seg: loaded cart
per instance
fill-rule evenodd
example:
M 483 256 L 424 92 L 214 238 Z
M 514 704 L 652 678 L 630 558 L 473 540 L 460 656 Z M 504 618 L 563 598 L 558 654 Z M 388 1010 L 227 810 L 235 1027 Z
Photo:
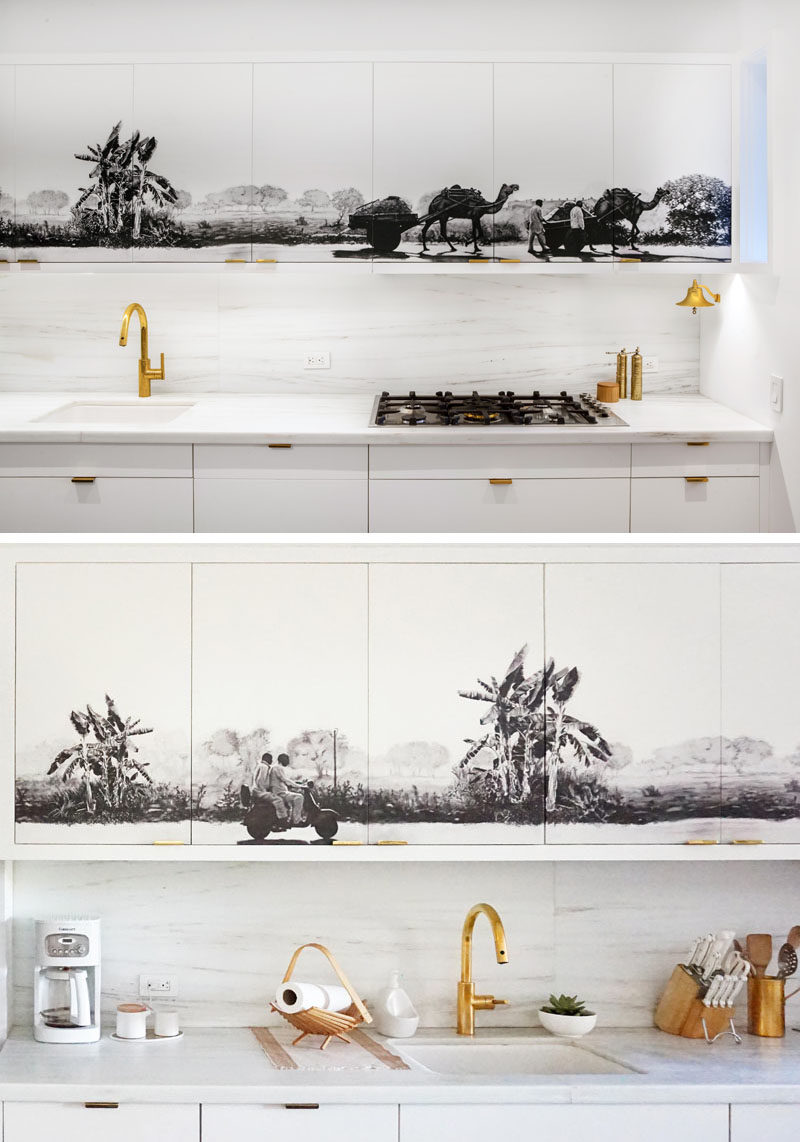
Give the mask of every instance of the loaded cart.
M 353 230 L 364 230 L 369 244 L 378 252 L 390 252 L 395 250 L 399 244 L 403 233 L 421 221 L 416 213 L 411 210 L 409 204 L 398 196 L 389 196 L 383 199 L 377 199 L 363 205 L 358 211 L 349 216 L 349 228 Z

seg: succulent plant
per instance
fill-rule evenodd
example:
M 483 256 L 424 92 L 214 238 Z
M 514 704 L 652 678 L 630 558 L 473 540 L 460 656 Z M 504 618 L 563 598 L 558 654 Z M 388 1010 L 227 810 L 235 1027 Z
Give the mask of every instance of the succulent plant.
M 549 1003 L 540 1009 L 549 1014 L 568 1016 L 589 1016 L 595 1013 L 586 1010 L 584 1002 L 579 1000 L 576 996 L 572 996 L 562 995 L 558 997 L 551 994 L 549 998 Z

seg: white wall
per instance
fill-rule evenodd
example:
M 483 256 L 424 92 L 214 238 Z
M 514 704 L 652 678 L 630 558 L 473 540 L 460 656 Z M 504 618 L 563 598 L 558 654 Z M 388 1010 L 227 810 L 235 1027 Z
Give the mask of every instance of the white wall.
M 511 1000 L 511 1006 L 478 1016 L 481 1025 L 523 1025 L 535 1022 L 535 1011 L 552 991 L 583 994 L 607 1025 L 649 1026 L 657 997 L 673 967 L 697 935 L 720 928 L 773 932 L 779 946 L 791 919 L 785 904 L 796 897 L 796 866 L 789 862 L 742 863 L 735 866 L 674 863 L 477 864 L 329 865 L 91 863 L 18 862 L 15 866 L 14 972 L 16 1022 L 30 1026 L 33 919 L 72 912 L 103 917 L 104 1009 L 135 997 L 139 972 L 165 972 L 178 977 L 180 1011 L 186 1024 L 244 1026 L 275 1020 L 265 1009 L 296 945 L 314 939 L 329 945 L 367 1002 L 398 967 L 426 1025 L 452 1026 L 461 929 L 466 910 L 479 899 L 496 905 L 505 923 L 510 963 L 497 967 L 488 927 L 479 918 L 475 941 L 475 976 L 481 989 Z M 317 975 L 311 952 L 302 977 Z
M 154 392 L 189 391 L 343 393 L 448 387 L 593 391 L 598 378 L 613 375 L 613 358 L 604 354 L 624 345 L 660 357 L 660 371 L 645 378 L 646 391 L 693 391 L 699 384 L 699 326 L 675 305 L 676 278 L 615 281 L 583 276 L 547 277 L 391 276 L 273 275 L 263 278 L 233 270 L 228 274 L 141 273 L 73 274 L 29 272 L 0 275 L 0 391 L 64 390 L 135 391 L 138 338 L 133 335 L 126 350 L 118 347 L 119 325 L 124 307 L 133 299 L 145 304 L 149 317 L 151 358 L 166 353 L 167 381 L 154 383 Z M 303 371 L 303 355 L 313 350 L 331 351 L 331 370 Z
M 3 52 L 104 52 L 285 51 L 429 50 L 648 51 L 735 51 L 739 0 L 673 0 L 667 5 L 628 0 L 498 0 L 490 6 L 478 0 L 406 0 L 399 5 L 382 0 L 305 0 L 294 5 L 283 0 L 172 0 L 140 0 L 134 9 L 100 0 L 4 0 L 0 8 L 0 45 Z
M 800 73 L 797 66 L 797 47 L 800 42 L 800 8 L 795 0 L 744 0 L 742 19 L 742 47 L 746 51 L 768 48 L 768 88 L 772 210 L 771 225 L 772 262 L 771 273 L 741 274 L 732 280 L 717 278 L 715 289 L 723 290 L 723 304 L 702 314 L 701 387 L 706 394 L 774 427 L 775 439 L 771 484 L 770 531 L 795 531 L 800 525 L 800 375 L 797 353 L 797 328 L 800 298 L 800 227 L 798 223 L 798 189 L 800 185 Z M 784 412 L 774 414 L 769 407 L 769 373 L 785 377 Z

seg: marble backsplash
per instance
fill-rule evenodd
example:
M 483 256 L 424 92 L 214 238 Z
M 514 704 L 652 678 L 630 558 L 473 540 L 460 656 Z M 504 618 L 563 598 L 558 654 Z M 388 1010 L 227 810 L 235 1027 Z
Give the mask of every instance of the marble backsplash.
M 103 989 L 105 1010 L 136 996 L 139 973 L 167 973 L 178 979 L 178 1002 L 185 1025 L 244 1026 L 270 1019 L 265 1008 L 296 944 L 315 939 L 329 945 L 367 1001 L 386 983 L 389 972 L 398 967 L 426 1026 L 452 1025 L 461 927 L 467 908 L 480 899 L 496 905 L 506 927 L 509 964 L 496 966 L 488 926 L 479 918 L 475 942 L 475 975 L 481 989 L 509 999 L 510 1007 L 479 1015 L 481 1025 L 525 1025 L 536 1021 L 535 1011 L 551 992 L 580 993 L 608 1026 L 647 1026 L 666 977 L 697 935 L 729 926 L 738 932 L 771 931 L 779 944 L 796 917 L 785 909 L 796 896 L 796 867 L 789 862 L 720 864 L 650 863 L 414 863 L 374 866 L 362 864 L 134 863 L 31 862 L 14 865 L 13 973 L 15 1022 L 31 1024 L 33 919 L 50 915 L 93 914 L 103 919 Z M 319 967 L 311 951 L 300 975 L 314 977 Z
M 700 323 L 674 304 L 686 283 L 672 276 L 535 276 L 409 275 L 320 275 L 234 268 L 228 273 L 71 273 L 30 270 L 0 274 L 0 391 L 96 391 L 135 392 L 138 335 L 132 334 L 127 349 L 118 347 L 120 317 L 128 301 L 140 300 L 149 314 L 151 358 L 166 354 L 167 380 L 154 386 L 154 392 L 359 393 L 410 388 L 593 390 L 598 378 L 613 376 L 613 359 L 605 353 L 625 346 L 659 358 L 659 372 L 645 375 L 645 392 L 691 392 L 699 389 Z M 304 355 L 322 350 L 331 353 L 330 370 L 303 370 Z

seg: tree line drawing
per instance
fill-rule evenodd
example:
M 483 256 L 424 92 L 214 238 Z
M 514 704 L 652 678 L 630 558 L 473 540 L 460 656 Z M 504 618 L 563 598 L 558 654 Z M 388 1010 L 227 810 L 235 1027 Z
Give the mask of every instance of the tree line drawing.
M 330 191 L 311 186 L 293 197 L 278 184 L 227 186 L 198 198 L 158 168 L 158 137 L 135 130 L 126 138 L 116 122 L 105 139 L 73 154 L 75 159 L 90 166 L 74 203 L 62 188 L 40 188 L 17 201 L 0 187 L 0 242 L 6 246 L 99 248 L 164 247 L 195 249 L 246 242 L 294 246 L 365 247 L 364 256 L 392 252 L 402 242 L 424 256 L 431 241 L 451 251 L 489 244 L 512 247 L 527 244 L 533 197 L 518 197 L 519 185 L 506 182 L 495 198 L 457 183 L 418 194 L 414 211 L 411 197 L 398 194 L 367 203 L 360 188 L 350 185 Z M 641 241 L 646 247 L 724 249 L 731 243 L 731 187 L 721 179 L 694 172 L 661 184 L 650 197 L 623 187 L 609 187 L 597 200 L 567 195 L 542 200 L 547 242 L 553 255 L 594 259 L 594 244 L 635 250 Z M 568 218 L 577 203 L 587 216 L 584 239 L 578 248 Z M 393 241 L 387 241 L 387 232 L 397 233 Z

